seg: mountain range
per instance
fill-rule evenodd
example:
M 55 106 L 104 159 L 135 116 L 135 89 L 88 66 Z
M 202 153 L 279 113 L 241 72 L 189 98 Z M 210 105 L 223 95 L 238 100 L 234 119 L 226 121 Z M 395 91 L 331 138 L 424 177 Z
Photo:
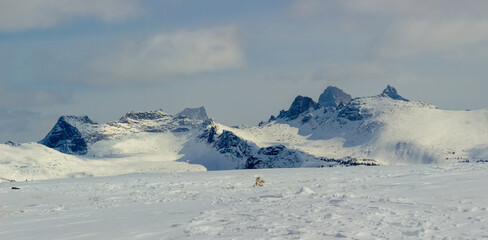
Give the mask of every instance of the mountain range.
M 321 167 L 360 165 L 393 165 L 446 163 L 464 161 L 485 161 L 488 157 L 488 110 L 464 111 L 452 111 L 440 110 L 431 104 L 409 100 L 401 96 L 394 87 L 389 86 L 376 96 L 353 98 L 338 87 L 328 86 L 319 97 L 317 102 L 307 96 L 297 96 L 288 109 L 253 127 L 231 127 L 218 123 L 214 118 L 208 118 L 204 107 L 188 108 L 173 116 L 161 110 L 146 112 L 129 112 L 118 120 L 102 124 L 94 122 L 87 116 L 61 116 L 46 137 L 37 143 L 16 144 L 11 142 L 0 145 L 0 179 L 23 179 L 111 175 L 133 172 L 154 171 L 189 171 L 269 168 Z

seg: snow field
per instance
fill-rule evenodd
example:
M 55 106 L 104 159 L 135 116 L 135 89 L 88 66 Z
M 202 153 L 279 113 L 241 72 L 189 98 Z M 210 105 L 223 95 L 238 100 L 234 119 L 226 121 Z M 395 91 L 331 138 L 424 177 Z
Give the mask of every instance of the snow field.
M 0 183 L 0 239 L 331 239 L 479 239 L 488 238 L 488 194 L 486 186 L 488 182 L 488 164 L 480 163 L 459 164 L 365 167 L 343 167 L 316 169 L 278 169 L 177 173 L 153 173 L 122 175 L 121 176 L 4 183 Z M 257 176 L 267 180 L 263 187 L 252 187 Z
M 126 153 L 114 153 L 103 155 L 98 151 L 99 158 L 85 157 L 64 154 L 40 144 L 34 143 L 25 143 L 18 146 L 9 146 L 4 144 L 0 144 L 0 182 L 8 180 L 22 181 L 26 180 L 41 180 L 61 178 L 73 178 L 91 176 L 111 176 L 129 173 L 148 172 L 176 172 L 199 171 L 206 171 L 206 168 L 200 165 L 174 161 L 172 157 L 176 156 L 176 153 L 167 157 L 157 154 L 156 150 L 146 152 L 138 151 L 134 151 Z M 131 141 L 134 143 L 132 148 L 138 150 L 137 148 L 142 145 L 144 149 L 150 148 L 142 141 Z

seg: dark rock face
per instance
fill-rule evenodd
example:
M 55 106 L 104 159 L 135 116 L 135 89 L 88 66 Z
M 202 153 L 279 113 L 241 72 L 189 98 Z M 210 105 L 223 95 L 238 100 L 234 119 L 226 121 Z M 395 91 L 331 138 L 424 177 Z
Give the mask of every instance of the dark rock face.
M 317 110 L 320 106 L 320 105 L 314 102 L 311 98 L 302 96 L 297 96 L 290 107 L 288 111 L 286 111 L 282 110 L 279 115 L 278 118 L 288 118 L 292 120 L 297 118 L 300 114 L 312 108 Z
M 192 119 L 207 120 L 208 118 L 205 108 L 203 106 L 199 108 L 186 108 L 181 112 L 176 115 L 178 117 L 183 117 Z
M 39 143 L 64 153 L 78 155 L 85 155 L 87 152 L 87 144 L 85 140 L 82 136 L 78 129 L 69 123 L 69 121 L 78 121 L 83 123 L 96 124 L 87 117 L 64 116 L 59 118 L 57 122 L 51 131 L 47 135 L 43 140 L 39 141 Z
M 3 144 L 13 146 L 20 146 L 20 144 L 16 142 L 12 141 L 7 141 Z
M 282 153 L 282 152 L 287 148 L 282 145 L 277 145 L 279 146 L 272 146 L 264 148 L 261 148 L 255 156 L 252 156 L 247 159 L 245 169 L 249 169 L 270 168 L 272 161 L 270 161 L 269 157 L 274 158 Z
M 287 149 L 284 145 L 280 145 L 273 146 L 262 148 L 254 155 L 248 158 L 246 162 L 245 168 L 248 169 L 273 168 L 290 168 L 299 167 L 303 161 L 302 157 L 300 156 L 299 151 Z
M 341 105 L 346 106 L 352 99 L 351 95 L 346 93 L 342 90 L 338 88 L 333 86 L 328 86 L 320 96 L 319 99 L 318 103 L 323 106 L 326 107 L 337 107 Z
M 336 163 L 343 166 L 361 166 L 359 165 L 366 166 L 380 166 L 382 165 L 375 160 L 373 159 L 359 159 L 351 157 L 345 157 L 340 159 L 326 158 L 319 158 L 326 163 L 326 164 L 320 167 L 331 167 L 335 165 L 329 165 Z
M 364 119 L 365 116 L 361 113 L 360 105 L 356 102 L 354 101 L 352 102 L 346 106 L 340 109 L 338 113 L 338 117 L 347 119 L 351 121 L 358 121 Z
M 94 122 L 87 117 L 67 116 L 60 117 L 58 121 L 46 137 L 42 140 L 39 143 L 64 153 L 78 155 L 85 155 L 88 151 L 88 146 L 102 140 L 110 139 L 118 135 L 122 136 L 128 134 L 141 132 L 154 133 L 167 133 L 169 132 L 180 135 L 189 132 L 194 129 L 205 129 L 213 121 L 209 119 L 196 119 L 185 117 L 175 117 L 166 113 L 161 110 L 146 112 L 130 112 L 126 114 L 117 121 L 110 122 L 105 125 L 100 125 Z M 114 134 L 104 132 L 107 126 L 118 129 L 118 133 Z M 208 139 L 212 140 L 213 135 L 211 133 Z M 204 113 L 204 109 L 200 107 L 199 111 Z
M 380 95 L 382 97 L 388 97 L 395 100 L 399 100 L 408 102 L 409 100 L 404 98 L 398 94 L 396 89 L 393 87 L 389 85 L 383 91 Z
M 139 120 L 154 120 L 162 118 L 168 117 L 169 115 L 161 111 L 143 112 L 133 112 L 133 111 L 124 115 L 119 121 L 119 122 L 126 123 L 128 122 L 128 119 Z
M 261 148 L 239 137 L 233 133 L 225 130 L 219 135 L 215 126 L 211 126 L 200 135 L 199 138 L 207 143 L 219 152 L 227 157 L 229 162 L 235 162 L 235 169 L 247 169 L 270 168 L 279 168 L 300 167 L 304 160 L 314 158 L 296 150 L 287 149 L 284 145 L 279 145 Z
M 233 133 L 229 131 L 224 130 L 222 134 L 215 139 L 214 146 L 220 153 L 224 154 L 228 153 L 238 158 L 242 158 L 246 157 L 250 155 L 252 151 L 252 147 L 244 140 L 240 138 Z
M 215 139 L 217 136 L 217 130 L 215 126 L 211 126 L 211 127 L 203 131 L 203 133 L 198 137 L 201 139 L 207 140 L 206 141 L 207 143 L 211 144 L 216 141 L 215 140 Z

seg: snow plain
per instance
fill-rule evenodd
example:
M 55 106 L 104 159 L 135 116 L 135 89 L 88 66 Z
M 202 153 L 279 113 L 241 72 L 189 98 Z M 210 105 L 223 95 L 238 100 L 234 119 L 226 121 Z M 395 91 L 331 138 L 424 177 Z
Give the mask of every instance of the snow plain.
M 111 176 L 131 173 L 150 172 L 177 172 L 200 171 L 207 171 L 204 166 L 175 161 L 171 158 L 161 156 L 158 152 L 147 150 L 158 144 L 151 142 L 155 138 L 135 136 L 134 138 L 130 138 L 125 141 L 116 142 L 114 145 L 122 145 L 118 148 L 111 148 L 120 151 L 109 155 L 104 155 L 98 158 L 82 157 L 62 153 L 37 143 L 24 143 L 17 146 L 11 146 L 4 144 L 0 144 L 0 182 L 11 180 L 19 181 L 28 180 L 42 180 L 64 178 L 73 178 L 95 176 Z M 133 145 L 130 153 L 122 152 L 125 147 L 131 144 Z M 105 142 L 106 146 L 112 142 Z M 138 142 L 132 139 L 139 138 Z
M 488 163 L 457 163 L 456 164 L 364 167 L 307 168 L 173 173 L 139 173 L 108 177 L 95 177 L 0 183 L 0 239 L 236 239 L 488 239 Z M 267 181 L 263 187 L 252 187 L 257 175 Z

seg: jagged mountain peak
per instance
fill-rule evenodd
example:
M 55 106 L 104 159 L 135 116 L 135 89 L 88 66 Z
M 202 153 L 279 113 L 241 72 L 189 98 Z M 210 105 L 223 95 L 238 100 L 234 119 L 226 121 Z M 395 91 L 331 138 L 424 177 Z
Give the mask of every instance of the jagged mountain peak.
M 286 111 L 282 110 L 279 115 L 278 118 L 284 118 L 295 119 L 302 113 L 307 111 L 311 108 L 316 109 L 320 107 L 319 103 L 314 102 L 310 97 L 302 96 L 298 95 L 295 99 L 291 105 L 288 111 Z
M 352 99 L 339 88 L 331 86 L 325 89 L 320 101 L 330 97 L 328 108 L 305 96 L 297 96 L 287 111 L 282 110 L 279 116 L 257 127 L 241 128 L 228 127 L 208 118 L 204 107 L 185 109 L 174 116 L 159 110 L 147 112 L 129 112 L 120 120 L 104 124 L 96 124 L 87 117 L 63 116 L 47 136 L 40 143 L 65 153 L 90 156 L 125 157 L 141 153 L 153 156 L 164 156 L 168 159 L 204 165 L 208 170 L 246 168 L 260 168 L 318 166 L 329 166 L 336 164 L 369 164 L 384 163 L 388 164 L 404 163 L 432 163 L 462 157 L 479 155 L 470 155 L 471 145 L 464 147 L 464 142 L 473 141 L 463 139 L 463 135 L 450 134 L 443 126 L 436 123 L 446 121 L 446 126 L 452 126 L 457 132 L 470 131 L 472 136 L 477 134 L 477 127 L 467 127 L 463 118 L 476 119 L 484 125 L 488 112 L 484 111 L 477 112 L 459 113 L 438 110 L 432 105 L 414 101 L 410 102 L 399 95 L 395 88 L 389 85 L 380 95 Z M 485 133 L 476 144 L 485 146 L 488 139 Z M 462 141 L 450 143 L 459 137 Z M 485 152 L 484 148 L 479 151 Z
M 78 123 L 93 124 L 97 124 L 97 123 L 93 121 L 87 116 L 78 116 L 68 115 L 66 116 L 62 116 L 58 119 L 58 123 L 60 121 L 64 121 L 69 123 L 71 124 Z
M 379 96 L 384 97 L 388 97 L 395 100 L 407 101 L 408 102 L 409 100 L 404 98 L 398 94 L 397 90 L 393 87 L 389 85 L 387 85 L 387 86 Z
M 96 125 L 96 123 L 92 121 L 86 116 L 61 116 L 57 122 L 48 134 L 39 143 L 51 148 L 53 148 L 61 152 L 78 155 L 83 155 L 87 153 L 87 144 L 85 140 L 80 132 L 76 126 L 80 124 L 89 124 Z
M 103 124 L 95 123 L 86 116 L 79 117 L 75 116 L 61 116 L 58 121 L 49 133 L 39 143 L 57 150 L 64 153 L 79 155 L 85 155 L 89 151 L 88 147 L 97 142 L 103 140 L 109 140 L 140 133 L 183 133 L 204 128 L 208 125 L 213 123 L 213 120 L 206 117 L 205 109 L 201 107 L 202 108 L 188 109 L 178 116 L 174 116 L 166 113 L 162 110 L 140 112 L 130 111 L 118 120 Z
M 171 116 L 163 111 L 164 110 L 158 109 L 160 110 L 141 112 L 131 111 L 127 113 L 120 119 L 122 122 L 128 119 L 137 120 L 154 120 L 164 118 L 169 116 Z
M 350 95 L 346 93 L 342 90 L 334 86 L 328 86 L 320 96 L 319 99 L 318 103 L 323 106 L 328 107 L 337 107 L 341 105 L 347 105 L 352 99 L 351 95 Z
M 178 117 L 183 117 L 193 119 L 203 120 L 207 120 L 208 118 L 205 108 L 202 106 L 203 107 L 195 108 L 186 108 L 182 111 L 179 113 L 175 115 Z

